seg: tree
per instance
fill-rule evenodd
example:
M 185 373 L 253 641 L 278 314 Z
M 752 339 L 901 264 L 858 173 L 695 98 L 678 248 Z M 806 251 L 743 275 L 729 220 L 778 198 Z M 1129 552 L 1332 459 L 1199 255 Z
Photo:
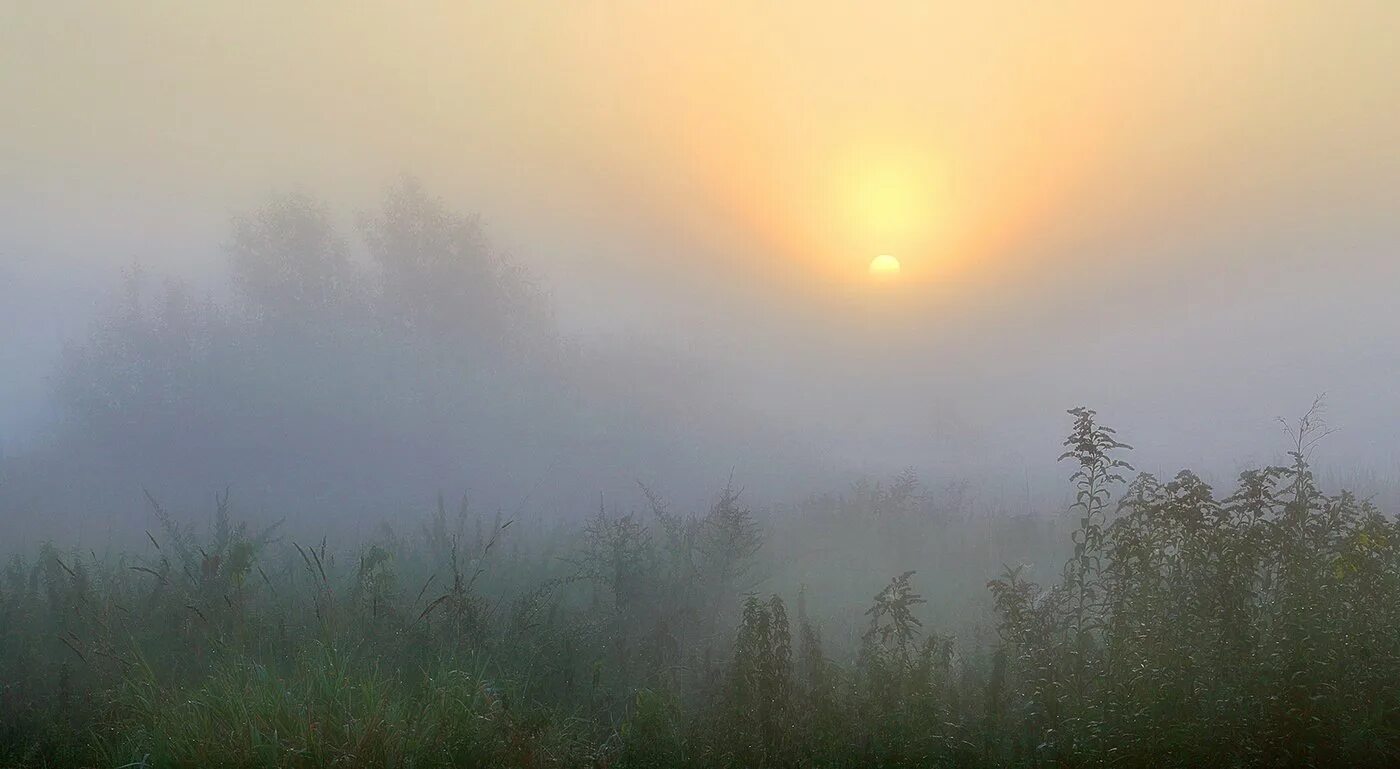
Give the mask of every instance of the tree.
M 524 271 L 500 257 L 490 245 L 478 218 L 453 215 L 441 201 L 428 195 L 416 181 L 407 180 L 391 189 L 380 212 L 365 221 L 364 231 L 370 254 L 382 272 L 382 293 L 387 322 L 401 330 L 426 338 L 451 339 L 455 345 L 465 341 L 473 347 L 487 346 L 505 348 L 551 335 L 549 310 Z
M 252 216 L 235 218 L 232 239 L 228 247 L 228 260 L 233 286 L 245 312 L 255 320 L 283 333 L 294 328 L 334 327 L 335 313 L 343 308 L 357 293 L 358 276 L 349 258 L 345 242 L 337 235 L 326 209 L 304 194 L 291 194 L 275 199 Z

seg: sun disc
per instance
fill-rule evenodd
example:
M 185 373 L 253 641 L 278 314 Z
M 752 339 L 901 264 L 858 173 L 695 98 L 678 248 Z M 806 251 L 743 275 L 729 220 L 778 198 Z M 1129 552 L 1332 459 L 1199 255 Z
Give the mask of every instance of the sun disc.
M 898 274 L 901 269 L 900 262 L 893 255 L 883 254 L 874 258 L 869 265 L 869 272 L 876 277 L 891 277 Z

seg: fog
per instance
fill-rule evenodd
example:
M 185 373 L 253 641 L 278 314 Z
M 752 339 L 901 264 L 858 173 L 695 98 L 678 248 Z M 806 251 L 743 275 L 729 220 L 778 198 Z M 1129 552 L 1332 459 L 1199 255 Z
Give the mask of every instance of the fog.
M 710 767 L 1397 766 L 1400 751 L 1400 2 L 1203 2 L 633 2 L 12 0 L 0 14 L 0 767 Z
M 0 532 L 21 541 L 139 536 L 153 496 L 197 520 L 226 487 L 249 518 L 286 519 L 299 530 L 366 528 L 465 493 L 481 508 L 573 521 L 604 504 L 641 505 L 638 482 L 697 509 L 731 478 L 754 506 L 770 507 L 913 468 L 930 485 L 972 480 L 989 513 L 1055 512 L 1066 493 L 1056 461 L 1070 406 L 1092 405 L 1135 447 L 1135 464 L 1166 476 L 1188 465 L 1225 484 L 1242 468 L 1278 461 L 1288 447 L 1274 419 L 1301 414 L 1323 392 L 1333 428 L 1316 461 L 1366 493 L 1392 495 L 1397 466 L 1400 245 L 1400 99 L 1397 13 L 1378 3 L 1339 13 L 1260 5 L 1200 14 L 1078 6 L 1038 11 L 896 8 L 856 15 L 794 6 L 757 11 L 583 3 L 554 13 L 502 5 L 304 5 L 256 11 L 237 3 L 112 5 L 19 3 L 0 33 L 0 325 Z M 904 262 L 898 282 L 871 281 L 864 265 L 887 251 Z

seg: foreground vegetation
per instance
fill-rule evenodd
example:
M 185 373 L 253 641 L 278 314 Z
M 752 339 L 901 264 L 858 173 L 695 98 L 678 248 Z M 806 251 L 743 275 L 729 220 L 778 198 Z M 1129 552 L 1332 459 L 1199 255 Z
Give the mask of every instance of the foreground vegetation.
M 1247 471 L 1226 497 L 1187 471 L 1168 481 L 1131 473 L 1124 446 L 1086 410 L 1077 410 L 1065 458 L 1076 465 L 1069 555 L 1048 585 L 1034 584 L 1024 566 L 1007 567 L 963 623 L 929 624 L 923 573 L 904 572 L 870 587 L 864 613 L 823 597 L 820 585 L 778 578 L 771 564 L 801 561 L 799 528 L 821 532 L 896 529 L 900 542 L 929 542 L 954 530 L 922 516 L 913 477 L 855 490 L 837 505 L 809 505 L 808 515 L 762 523 L 729 488 L 704 515 L 679 515 L 653 494 L 643 515 L 599 511 L 580 529 L 520 533 L 512 521 L 439 510 L 415 533 L 388 529 L 351 555 L 232 523 L 227 497 L 221 498 L 212 531 L 202 538 L 151 501 L 160 526 L 140 555 L 102 556 L 44 547 L 35 557 L 12 559 L 0 581 L 0 766 L 428 766 L 583 767 L 1395 765 L 1400 762 L 1400 524 L 1353 496 L 1320 491 L 1306 461 L 1316 422 L 1299 423 L 1290 465 Z M 852 515 L 861 519 L 841 530 L 821 527 Z

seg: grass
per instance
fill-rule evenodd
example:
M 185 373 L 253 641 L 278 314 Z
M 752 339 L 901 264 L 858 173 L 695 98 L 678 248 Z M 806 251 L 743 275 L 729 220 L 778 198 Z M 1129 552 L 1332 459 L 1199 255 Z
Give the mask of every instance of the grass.
M 1007 538 L 1053 553 L 1037 521 L 1017 539 L 977 521 L 934 516 L 912 477 L 854 490 L 848 499 L 814 501 L 798 515 L 760 519 L 729 489 L 704 514 L 678 515 L 649 493 L 649 509 L 629 516 L 602 510 L 576 530 L 534 531 L 440 506 L 424 526 L 344 551 L 234 524 L 226 496 L 202 538 L 151 501 L 159 529 L 140 552 L 103 556 L 44 547 L 11 561 L 0 578 L 0 766 L 200 767 L 213 766 L 753 767 L 960 766 L 1379 766 L 1400 764 L 1400 523 L 1349 494 L 1324 494 L 1306 462 L 1310 424 L 1300 423 L 1292 465 L 1251 470 L 1223 497 L 1188 471 L 1166 481 L 1131 473 L 1126 447 L 1087 410 L 1078 410 L 1067 448 L 1076 496 L 1059 570 L 1008 567 L 974 596 L 963 596 L 967 571 L 1004 552 Z M 915 572 L 899 568 L 852 588 L 872 598 L 857 607 L 808 556 L 815 541 L 834 545 L 815 559 L 863 575 L 862 548 L 898 553 L 943 547 L 944 565 Z

